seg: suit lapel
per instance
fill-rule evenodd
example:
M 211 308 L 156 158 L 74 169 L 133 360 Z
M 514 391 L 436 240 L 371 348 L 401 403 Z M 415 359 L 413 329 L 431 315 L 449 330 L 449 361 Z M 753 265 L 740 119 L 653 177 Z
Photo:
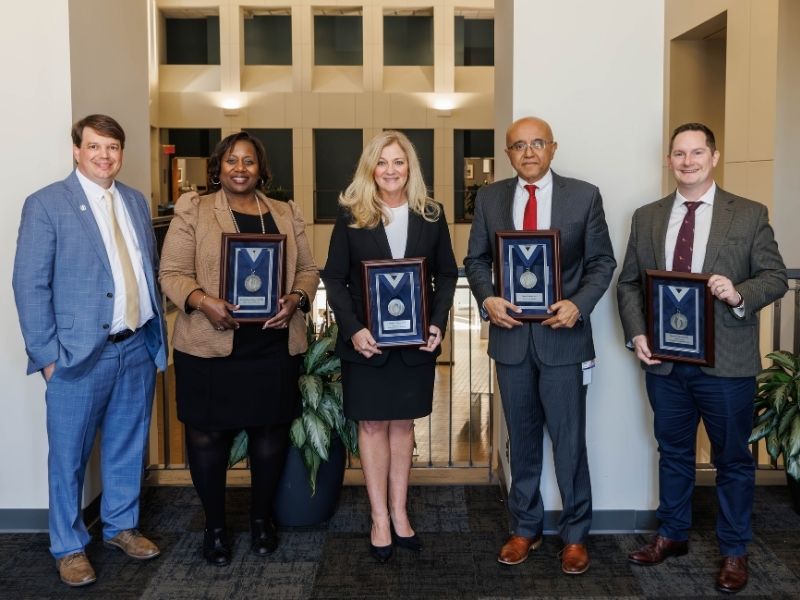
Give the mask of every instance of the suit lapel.
M 551 202 L 550 229 L 560 229 L 563 227 L 566 210 L 564 210 L 567 204 L 567 187 L 565 181 L 553 171 L 552 174 L 552 182 L 553 188 Z
M 675 197 L 675 192 L 659 201 L 657 208 L 657 212 L 653 220 L 652 227 L 652 244 L 656 259 L 656 266 L 658 270 L 666 270 L 666 262 L 665 247 L 667 230 L 671 212 Z
M 216 192 L 214 202 L 214 215 L 221 229 L 225 233 L 236 233 L 236 227 L 233 221 L 227 200 L 222 189 L 221 189 Z
M 68 201 L 75 212 L 85 232 L 90 244 L 94 249 L 109 275 L 113 275 L 108 255 L 95 217 L 85 193 L 74 171 L 66 180 L 66 185 L 70 193 L 67 196 Z
M 515 190 L 518 181 L 517 177 L 507 180 L 507 184 L 503 194 L 499 199 L 498 206 L 501 216 L 501 225 L 503 230 L 514 230 L 515 228 L 513 217 L 513 209 Z
M 381 220 L 376 228 L 367 230 L 370 236 L 379 249 L 380 255 L 388 259 L 392 259 L 392 254 L 391 250 L 382 220 Z
M 423 231 L 424 219 L 416 213 L 409 210 L 409 219 L 406 246 L 404 256 L 406 258 L 414 257 L 418 255 L 416 251 Z
M 711 267 L 715 262 L 724 241 L 725 240 L 733 218 L 733 200 L 728 193 L 717 187 L 714 200 L 711 225 L 703 265 L 703 272 L 711 272 Z

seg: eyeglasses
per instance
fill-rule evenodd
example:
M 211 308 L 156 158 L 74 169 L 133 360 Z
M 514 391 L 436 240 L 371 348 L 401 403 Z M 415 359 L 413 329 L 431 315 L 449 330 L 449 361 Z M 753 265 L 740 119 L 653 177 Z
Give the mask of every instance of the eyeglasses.
M 555 142 L 537 138 L 528 143 L 521 141 L 516 142 L 507 147 L 508 149 L 518 153 L 524 153 L 529 148 L 533 150 L 543 150 L 548 145 Z

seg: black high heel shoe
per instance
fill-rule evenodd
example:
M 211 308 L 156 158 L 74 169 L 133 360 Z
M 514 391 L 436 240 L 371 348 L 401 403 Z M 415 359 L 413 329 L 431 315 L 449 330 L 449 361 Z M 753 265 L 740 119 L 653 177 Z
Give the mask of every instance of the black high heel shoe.
M 398 535 L 395 530 L 393 523 L 390 526 L 393 543 L 399 547 L 416 552 L 422 551 L 423 545 L 416 533 L 412 536 L 404 537 Z
M 393 547 L 392 543 L 387 546 L 375 546 L 370 542 L 369 548 L 370 554 L 378 563 L 384 564 L 390 559 L 393 553 Z
M 204 530 L 203 556 L 209 564 L 221 567 L 229 565 L 231 560 L 231 551 L 224 528 L 215 528 L 210 530 L 208 529 Z
M 279 540 L 275 526 L 271 520 L 263 519 L 255 519 L 251 521 L 251 551 L 254 555 L 262 557 L 266 556 L 276 550 L 279 544 Z

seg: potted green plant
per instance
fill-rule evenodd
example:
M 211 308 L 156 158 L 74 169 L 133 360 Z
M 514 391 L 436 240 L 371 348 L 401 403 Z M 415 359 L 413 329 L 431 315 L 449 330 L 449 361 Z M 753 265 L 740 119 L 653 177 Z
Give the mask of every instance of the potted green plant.
M 338 329 L 335 323 L 322 328 L 318 335 L 310 319 L 307 326 L 308 348 L 304 356 L 299 383 L 302 408 L 301 415 L 294 420 L 290 429 L 291 444 L 275 503 L 275 517 L 280 524 L 295 526 L 311 525 L 327 520 L 335 509 L 343 479 L 347 451 L 358 457 L 357 424 L 344 416 L 343 407 L 340 360 L 334 353 Z M 235 439 L 229 459 L 230 467 L 247 457 L 247 437 L 245 432 L 240 432 Z
M 799 404 L 800 392 L 800 356 L 787 351 L 775 351 L 766 356 L 773 361 L 771 366 L 762 370 L 757 377 L 758 388 L 754 401 L 755 420 L 750 439 L 751 443 L 765 438 L 767 451 L 774 460 L 783 455 L 788 487 L 792 495 L 795 511 L 800 512 L 800 408 Z

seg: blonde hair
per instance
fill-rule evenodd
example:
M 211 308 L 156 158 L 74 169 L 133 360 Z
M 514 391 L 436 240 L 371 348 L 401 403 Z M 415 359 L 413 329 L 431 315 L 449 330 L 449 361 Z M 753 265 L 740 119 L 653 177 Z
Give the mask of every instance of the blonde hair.
M 406 155 L 408 166 L 408 177 L 405 188 L 409 209 L 431 222 L 437 221 L 441 213 L 440 205 L 428 196 L 415 148 L 406 135 L 399 131 L 388 130 L 378 134 L 367 143 L 360 157 L 353 180 L 343 193 L 339 195 L 339 204 L 348 209 L 354 219 L 350 227 L 371 229 L 377 227 L 382 220 L 385 224 L 390 218 L 390 213 L 381 198 L 373 176 L 383 149 L 396 142 Z

